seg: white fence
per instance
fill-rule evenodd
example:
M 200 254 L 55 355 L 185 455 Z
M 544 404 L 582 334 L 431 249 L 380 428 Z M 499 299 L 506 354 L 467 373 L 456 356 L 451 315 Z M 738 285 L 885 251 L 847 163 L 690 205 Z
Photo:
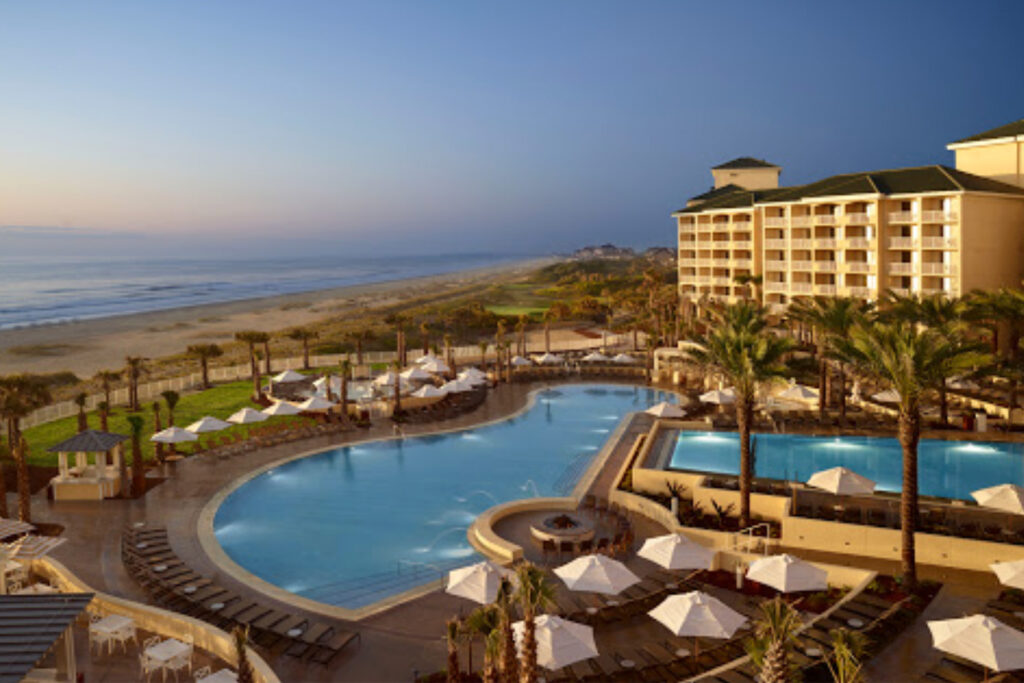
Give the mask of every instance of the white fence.
M 158 399 L 162 392 L 170 390 L 181 393 L 201 388 L 202 374 L 197 371 L 187 375 L 141 384 L 138 388 L 140 402 L 148 402 Z M 604 345 L 614 347 L 632 343 L 632 335 L 609 334 L 602 338 L 559 341 L 551 343 L 552 351 L 572 351 L 598 348 Z M 78 408 L 73 401 L 68 400 L 41 408 L 22 420 L 22 427 L 27 428 L 77 414 Z M 209 367 L 210 382 L 227 382 L 248 379 L 251 371 L 248 363 L 229 366 Z M 365 351 L 363 355 L 363 364 L 354 370 L 358 373 L 367 374 L 371 364 L 390 363 L 396 359 L 396 351 Z M 355 362 L 355 353 L 343 354 L 310 355 L 310 367 L 324 367 L 337 366 L 345 357 Z M 290 369 L 302 369 L 303 358 L 298 356 L 286 358 L 271 358 L 271 365 L 275 373 Z M 453 349 L 456 358 L 478 358 L 480 354 L 479 346 L 458 346 Z M 128 387 L 122 387 L 111 391 L 111 405 L 128 405 Z M 87 396 L 86 408 L 92 412 L 105 397 L 101 393 Z M 408 358 L 413 361 L 423 355 L 421 350 L 406 349 Z M 491 347 L 488 354 L 493 358 L 494 351 Z M 510 336 L 509 341 L 515 346 L 514 337 Z M 643 342 L 643 334 L 638 337 Z M 544 351 L 536 349 L 530 352 Z

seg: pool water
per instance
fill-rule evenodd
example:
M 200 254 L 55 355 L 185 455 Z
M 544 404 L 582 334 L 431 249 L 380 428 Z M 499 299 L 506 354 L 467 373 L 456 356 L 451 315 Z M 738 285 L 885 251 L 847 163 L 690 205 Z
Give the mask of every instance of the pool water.
M 537 393 L 533 407 L 517 417 L 480 428 L 436 436 L 414 437 L 334 449 L 287 463 L 247 481 L 227 497 L 214 516 L 214 535 L 234 562 L 268 582 L 308 598 L 348 608 L 361 607 L 439 577 L 446 570 L 479 560 L 466 538 L 467 528 L 479 513 L 500 502 L 534 496 L 567 495 L 625 414 L 670 398 L 661 392 L 628 385 L 564 385 Z
M 841 465 L 875 481 L 880 491 L 900 491 L 902 479 L 902 450 L 897 439 L 859 436 L 821 437 L 781 434 L 756 434 L 755 477 L 805 481 L 815 472 Z M 1005 483 L 1024 485 L 1024 443 L 973 442 L 965 441 L 921 440 L 919 446 L 919 491 L 921 495 L 970 500 L 970 491 Z M 739 438 L 736 432 L 680 432 L 668 463 L 671 468 L 730 474 L 739 473 Z

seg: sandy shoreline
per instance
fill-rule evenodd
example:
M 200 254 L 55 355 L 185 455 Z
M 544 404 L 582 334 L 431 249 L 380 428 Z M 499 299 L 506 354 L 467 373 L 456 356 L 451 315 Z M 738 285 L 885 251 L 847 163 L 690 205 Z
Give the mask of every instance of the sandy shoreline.
M 122 368 L 126 355 L 142 355 L 155 358 L 183 352 L 189 344 L 231 342 L 235 331 L 242 329 L 276 331 L 342 314 L 347 310 L 388 305 L 441 288 L 453 289 L 488 282 L 497 276 L 508 277 L 524 274 L 556 259 L 538 258 L 448 273 L 268 297 L 198 305 L 141 313 L 0 331 L 0 375 L 18 372 L 52 372 L 68 370 L 85 379 L 101 369 Z

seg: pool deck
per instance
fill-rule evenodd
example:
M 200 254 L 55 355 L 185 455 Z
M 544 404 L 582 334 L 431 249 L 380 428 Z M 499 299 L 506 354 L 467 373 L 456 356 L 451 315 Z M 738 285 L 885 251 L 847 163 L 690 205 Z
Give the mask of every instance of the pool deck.
M 382 421 L 367 429 L 310 439 L 228 458 L 189 458 L 167 466 L 170 476 L 140 500 L 54 503 L 37 494 L 33 501 L 34 520 L 63 524 L 67 541 L 52 554 L 95 589 L 144 603 L 149 602 L 145 593 L 126 572 L 120 558 L 120 536 L 125 523 L 147 520 L 167 527 L 171 545 L 181 558 L 200 573 L 215 579 L 226 587 L 273 607 L 325 622 L 333 620 L 271 599 L 217 567 L 202 549 L 196 531 L 200 514 L 210 499 L 228 485 L 254 470 L 302 452 L 332 448 L 361 441 L 394 438 L 390 421 Z M 422 674 L 440 669 L 444 664 L 443 623 L 453 615 L 472 611 L 473 603 L 435 591 L 354 624 L 336 619 L 336 623 L 362 632 L 362 641 L 343 650 L 327 669 L 282 655 L 268 662 L 284 681 L 409 681 L 415 668 Z M 501 384 L 489 394 L 484 404 L 472 412 L 440 423 L 404 426 L 406 437 L 474 427 L 511 416 L 527 407 L 530 393 L 552 383 Z M 605 385 L 615 381 L 594 381 Z

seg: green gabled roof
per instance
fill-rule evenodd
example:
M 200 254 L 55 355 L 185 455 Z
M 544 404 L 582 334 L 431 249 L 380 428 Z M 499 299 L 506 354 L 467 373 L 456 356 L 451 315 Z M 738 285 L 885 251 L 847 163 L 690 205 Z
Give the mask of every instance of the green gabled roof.
M 950 144 L 957 144 L 1009 137 L 1013 136 L 1024 135 L 1024 118 L 1010 123 L 958 140 Z
M 750 157 L 740 157 L 711 168 L 714 170 L 756 168 L 779 168 L 778 166 L 767 161 Z
M 749 190 L 739 187 L 727 193 L 723 193 L 709 200 L 704 201 L 697 205 L 681 209 L 674 213 L 699 213 L 704 211 L 750 207 L 758 202 L 771 201 L 770 197 L 787 188 L 776 188 L 756 190 Z
M 707 201 L 731 192 L 738 190 L 743 190 L 744 188 L 734 184 L 728 184 L 719 188 L 713 188 L 708 191 L 690 198 L 688 201 Z

